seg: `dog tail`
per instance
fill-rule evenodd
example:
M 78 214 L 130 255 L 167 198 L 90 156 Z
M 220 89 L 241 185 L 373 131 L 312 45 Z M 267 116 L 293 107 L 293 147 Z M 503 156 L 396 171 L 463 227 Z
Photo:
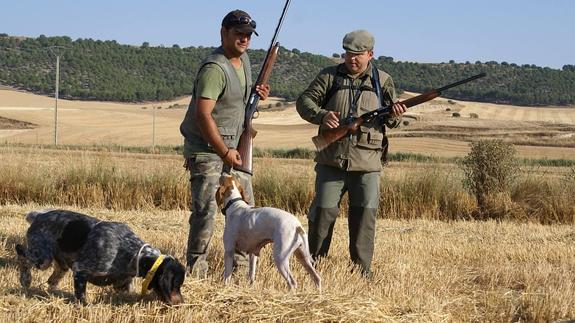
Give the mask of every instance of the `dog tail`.
M 296 235 L 299 235 L 303 241 L 303 247 L 306 251 L 307 250 L 306 254 L 309 254 L 309 247 L 307 235 L 303 228 L 304 227 L 298 226 L 296 230 Z
M 47 208 L 49 209 L 43 209 L 31 211 L 26 214 L 26 221 L 30 223 L 34 222 L 38 215 L 44 214 L 54 210 L 56 210 L 52 208 Z

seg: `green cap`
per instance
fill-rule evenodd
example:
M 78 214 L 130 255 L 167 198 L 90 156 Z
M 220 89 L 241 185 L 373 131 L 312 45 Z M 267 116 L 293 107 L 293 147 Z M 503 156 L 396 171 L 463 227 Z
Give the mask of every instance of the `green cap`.
M 374 37 L 366 30 L 358 30 L 347 33 L 343 39 L 343 47 L 347 52 L 356 53 L 362 53 L 369 50 L 372 50 L 374 46 Z

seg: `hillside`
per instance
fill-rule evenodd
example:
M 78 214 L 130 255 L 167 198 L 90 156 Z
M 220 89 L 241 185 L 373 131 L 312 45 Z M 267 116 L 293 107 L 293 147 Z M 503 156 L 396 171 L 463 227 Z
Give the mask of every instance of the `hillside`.
M 59 93 L 62 98 L 92 100 L 135 102 L 172 99 L 191 93 L 195 74 L 201 61 L 214 48 L 202 47 L 152 47 L 145 43 L 140 46 L 121 45 L 116 42 L 87 39 L 72 40 L 68 37 L 46 37 L 30 38 L 12 37 L 0 33 L 0 83 L 41 94 L 52 94 L 54 90 L 55 60 L 56 54 L 60 55 L 60 84 Z M 566 65 L 560 70 L 527 65 L 520 66 L 505 62 L 477 62 L 429 64 L 408 62 L 396 62 L 390 57 L 380 56 L 376 61 L 378 66 L 392 75 L 399 90 L 420 92 L 441 86 L 482 71 L 488 74 L 486 78 L 445 92 L 444 97 L 464 100 L 534 106 L 575 104 L 575 65 Z M 281 48 L 270 82 L 273 96 L 294 100 L 321 69 L 334 63 L 332 58 L 291 49 Z M 250 50 L 254 77 L 259 71 L 265 54 L 265 50 Z

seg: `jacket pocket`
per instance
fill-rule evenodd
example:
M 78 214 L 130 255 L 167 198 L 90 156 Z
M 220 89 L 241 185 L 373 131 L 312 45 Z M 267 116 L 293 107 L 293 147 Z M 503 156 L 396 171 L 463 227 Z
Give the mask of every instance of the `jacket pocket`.
M 369 149 L 376 150 L 382 150 L 382 143 L 384 138 L 384 134 L 377 130 L 376 129 L 364 126 L 360 126 L 359 128 L 357 141 L 356 146 Z

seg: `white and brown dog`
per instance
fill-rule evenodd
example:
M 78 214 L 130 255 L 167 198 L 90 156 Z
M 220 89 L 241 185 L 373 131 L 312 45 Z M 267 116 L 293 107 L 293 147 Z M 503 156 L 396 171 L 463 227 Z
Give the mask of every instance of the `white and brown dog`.
M 243 190 L 239 182 L 230 175 L 225 174 L 220 177 L 220 186 L 216 193 L 216 199 L 219 205 L 223 205 L 222 213 L 226 216 L 224 233 L 223 237 L 225 253 L 224 258 L 224 282 L 228 283 L 232 274 L 235 249 L 249 254 L 249 269 L 248 274 L 250 283 L 254 283 L 257 258 L 262 247 L 273 241 L 273 258 L 279 272 L 285 279 L 292 290 L 296 288 L 297 284 L 292 275 L 289 266 L 289 257 L 295 253 L 297 259 L 311 276 L 317 288 L 321 290 L 321 279 L 311 263 L 311 257 L 308 247 L 307 235 L 298 219 L 292 214 L 280 209 L 270 207 L 252 208 L 246 201 Z

